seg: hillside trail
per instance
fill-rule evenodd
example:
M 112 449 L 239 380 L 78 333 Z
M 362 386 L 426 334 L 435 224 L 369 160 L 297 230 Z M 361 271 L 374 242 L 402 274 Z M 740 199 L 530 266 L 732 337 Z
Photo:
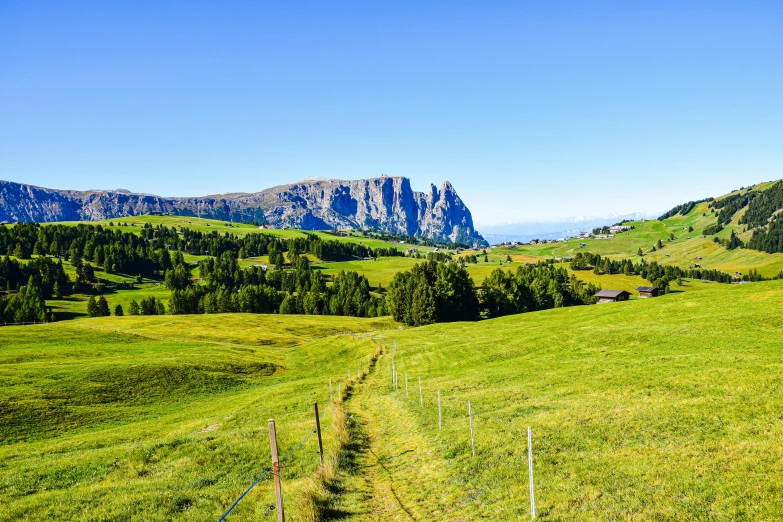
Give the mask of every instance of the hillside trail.
M 338 484 L 327 520 L 403 522 L 430 520 L 467 521 L 476 517 L 464 518 L 464 493 L 457 489 L 454 480 L 435 445 L 424 436 L 412 415 L 405 408 L 405 393 L 402 389 L 392 393 L 376 367 L 369 377 L 354 389 L 345 404 L 349 420 L 350 444 L 346 447 L 338 477 Z

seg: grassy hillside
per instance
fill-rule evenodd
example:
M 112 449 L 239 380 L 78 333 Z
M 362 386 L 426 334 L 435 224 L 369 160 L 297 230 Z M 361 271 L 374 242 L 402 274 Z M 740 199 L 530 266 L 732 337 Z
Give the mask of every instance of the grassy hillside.
M 270 462 L 266 419 L 276 418 L 281 454 L 288 451 L 313 430 L 312 405 L 317 399 L 323 406 L 327 448 L 335 444 L 329 436 L 330 410 L 326 405 L 331 377 L 336 385 L 349 369 L 357 370 L 358 361 L 376 350 L 372 342 L 338 335 L 345 330 L 363 331 L 392 328 L 388 321 L 330 317 L 307 318 L 235 314 L 228 316 L 131 317 L 84 320 L 48 325 L 0 328 L 0 496 L 0 520 L 216 520 Z M 294 500 L 303 480 L 315 471 L 318 459 L 312 439 L 286 463 L 283 477 Z M 260 484 L 232 514 L 231 520 L 257 520 L 273 500 L 270 481 Z M 297 504 L 287 505 L 292 516 L 296 516 Z
M 783 520 L 780 439 L 783 434 L 782 355 L 778 339 L 783 318 L 783 283 L 775 282 L 736 286 L 693 283 L 692 291 L 649 300 L 544 311 L 471 324 L 436 325 L 397 333 L 396 369 L 410 378 L 411 394 L 391 388 L 390 357 L 351 406 L 366 445 L 355 456 L 368 472 L 343 474 L 348 494 L 337 501 L 359 521 L 368 512 L 388 512 L 387 520 L 419 519 L 434 520 L 514 520 L 528 518 L 526 429 L 533 427 L 539 519 L 548 520 Z M 472 400 L 478 456 L 471 457 L 467 402 Z M 443 393 L 444 427 L 438 430 L 437 389 Z M 421 376 L 425 407 L 420 407 L 416 381 Z
M 525 245 L 512 249 L 493 249 L 492 252 L 499 255 L 514 254 L 533 257 L 539 259 L 570 257 L 581 251 L 617 258 L 631 258 L 638 260 L 637 252 L 641 248 L 647 260 L 687 267 L 697 263 L 708 269 L 717 269 L 728 273 L 746 272 L 753 267 L 766 277 L 776 276 L 783 268 L 783 254 L 771 254 L 749 249 L 729 250 L 713 241 L 715 237 L 727 239 L 733 230 L 744 241 L 752 235 L 745 225 L 739 225 L 739 220 L 746 210 L 747 206 L 737 211 L 729 225 L 715 235 L 702 236 L 702 230 L 716 222 L 716 214 L 709 208 L 710 202 L 698 203 L 686 216 L 678 214 L 662 221 L 654 220 L 628 222 L 636 228 L 607 239 L 572 239 L 563 243 L 536 245 Z M 774 183 L 769 182 L 754 186 L 753 191 L 763 191 Z M 665 246 L 654 253 L 650 250 L 659 239 Z M 715 199 L 720 200 L 740 192 L 736 191 Z M 669 240 L 673 233 L 676 239 Z
M 286 239 L 290 238 L 303 237 L 307 234 L 314 234 L 326 240 L 338 240 L 351 243 L 360 243 L 372 248 L 384 248 L 395 247 L 405 249 L 411 246 L 366 237 L 358 233 L 351 234 L 344 236 L 337 236 L 323 231 L 304 231 L 296 229 L 280 229 L 268 228 L 260 229 L 255 225 L 227 222 L 218 220 L 180 216 L 150 216 L 144 215 L 100 221 L 80 222 L 66 222 L 46 223 L 45 225 L 65 224 L 75 225 L 82 223 L 106 226 L 123 224 L 122 231 L 140 233 L 145 224 L 149 224 L 153 226 L 181 227 L 205 233 L 217 232 L 221 234 L 228 233 L 242 236 L 253 233 L 262 233 Z
M 0 486 L 1 520 L 32 519 L 73 520 L 118 519 L 173 520 L 217 519 L 269 461 L 266 419 L 277 419 L 282 453 L 291 449 L 312 429 L 311 402 L 326 400 L 329 379 L 337 380 L 375 348 L 369 341 L 337 335 L 344 330 L 381 331 L 387 349 L 376 372 L 348 398 L 352 441 L 328 504 L 344 520 L 514 520 L 527 517 L 526 428 L 534 428 L 538 516 L 545 520 L 782 520 L 779 441 L 783 431 L 779 334 L 783 318 L 783 281 L 734 286 L 685 281 L 687 290 L 655 299 L 550 310 L 474 323 L 452 323 L 399 331 L 389 321 L 333 317 L 229 315 L 104 318 L 32 327 L 0 327 Z M 283 469 L 289 518 L 296 521 L 304 484 L 318 466 L 312 439 Z M 264 481 L 238 507 L 231 520 L 262 519 L 272 501 L 271 482 Z M 478 456 L 471 457 L 467 401 L 472 401 Z M 391 340 L 398 342 L 395 360 L 401 388 L 391 389 Z M 444 428 L 438 431 L 437 389 L 442 391 Z M 419 406 L 417 378 L 422 377 L 424 408 Z

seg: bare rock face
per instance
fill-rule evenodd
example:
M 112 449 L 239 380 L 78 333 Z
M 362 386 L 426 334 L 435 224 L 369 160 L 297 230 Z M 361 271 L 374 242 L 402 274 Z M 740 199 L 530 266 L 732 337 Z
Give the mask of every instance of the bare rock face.
M 264 222 L 274 226 L 318 230 L 328 230 L 336 228 L 388 232 L 444 241 L 460 242 L 472 245 L 487 245 L 486 240 L 474 229 L 471 213 L 448 181 L 444 182 L 439 191 L 433 184 L 428 193 L 414 192 L 407 177 L 384 177 L 350 181 L 327 179 L 311 179 L 292 184 L 275 187 L 255 193 L 228 194 L 193 198 L 165 198 L 152 195 L 134 194 L 124 190 L 106 191 L 74 191 L 46 189 L 12 182 L 0 181 L 0 219 L 11 222 L 26 221 L 47 222 L 58 221 L 99 220 L 157 212 L 226 220 Z

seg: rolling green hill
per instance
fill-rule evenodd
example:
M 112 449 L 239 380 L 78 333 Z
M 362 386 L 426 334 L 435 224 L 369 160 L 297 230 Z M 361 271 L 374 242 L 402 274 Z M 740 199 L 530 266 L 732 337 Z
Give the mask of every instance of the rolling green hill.
M 656 299 L 548 310 L 475 323 L 452 323 L 399 331 L 386 319 L 249 315 L 245 314 L 84 319 L 41 326 L 0 328 L 0 485 L 1 519 L 95 520 L 100 519 L 190 520 L 217 519 L 269 462 L 266 418 L 277 418 L 282 453 L 294 447 L 312 429 L 311 402 L 326 399 L 329 378 L 336 382 L 375 349 L 371 341 L 338 335 L 345 330 L 374 331 L 384 337 L 385 354 L 370 378 L 347 397 L 351 437 L 336 480 L 327 491 L 327 507 L 346 520 L 378 519 L 465 520 L 517 520 L 528 513 L 525 429 L 533 427 L 539 519 L 552 520 L 782 520 L 779 439 L 783 430 L 780 372 L 783 365 L 778 339 L 783 317 L 783 281 L 729 285 L 685 281 L 687 290 Z M 318 467 L 311 439 L 283 471 L 289 519 L 298 519 L 309 478 Z M 268 512 L 272 497 L 271 482 L 263 481 L 242 502 L 228 520 L 255 520 Z M 473 404 L 477 457 L 471 457 L 467 401 Z M 392 390 L 390 371 L 393 340 L 400 387 Z M 442 390 L 444 430 L 438 431 L 437 390 Z M 422 377 L 424 408 L 419 406 L 417 378 Z M 327 434 L 326 445 L 333 452 L 336 442 Z
M 500 255 L 517 254 L 543 259 L 570 257 L 581 251 L 617 258 L 632 258 L 638 262 L 637 250 L 642 249 L 645 259 L 665 264 L 673 264 L 684 268 L 699 263 L 702 267 L 730 273 L 743 272 L 754 269 L 766 277 L 776 276 L 783 268 L 783 253 L 770 253 L 749 249 L 728 250 L 714 241 L 715 237 L 724 240 L 728 239 L 733 231 L 746 243 L 752 235 L 752 227 L 738 223 L 748 208 L 748 204 L 739 208 L 725 227 L 715 235 L 702 235 L 702 231 L 717 221 L 715 209 L 709 207 L 713 201 L 705 201 L 696 205 L 685 215 L 678 214 L 662 220 L 633 221 L 624 224 L 634 226 L 632 230 L 620 233 L 609 239 L 572 239 L 565 242 L 552 244 L 524 245 L 511 249 L 493 249 L 493 253 Z M 765 192 L 781 182 L 766 182 L 716 198 L 715 203 L 740 194 Z M 660 240 L 664 248 L 651 252 L 652 247 Z M 676 239 L 670 240 L 672 233 Z
M 526 449 L 526 427 L 533 427 L 538 515 L 541 520 L 783 520 L 779 443 L 783 425 L 780 369 L 783 365 L 778 339 L 783 317 L 783 283 L 777 281 L 736 286 L 692 283 L 692 291 L 649 300 L 544 311 L 471 324 L 435 325 L 397 333 L 396 369 L 410 379 L 411 391 L 391 389 L 390 357 L 349 405 L 367 442 L 356 454 L 362 473 L 343 473 L 348 494 L 336 500 L 341 508 L 357 514 L 348 520 L 363 520 L 367 513 L 389 513 L 388 520 L 403 520 L 402 509 L 418 520 L 516 520 L 529 518 Z M 471 457 L 467 401 L 472 402 L 478 456 Z M 443 430 L 438 430 L 437 391 L 442 393 Z M 424 407 L 420 407 L 417 379 L 422 378 Z
M 387 320 L 326 317 L 314 318 L 233 314 L 229 316 L 130 317 L 81 320 L 37 326 L 0 328 L 0 501 L 0 520 L 216 520 L 269 462 L 267 419 L 276 418 L 281 452 L 287 452 L 312 431 L 312 401 L 322 402 L 327 447 L 331 452 L 335 443 L 330 435 L 329 379 L 333 379 L 335 389 L 347 370 L 357 371 L 357 363 L 376 350 L 370 340 L 340 336 L 343 331 L 385 330 L 394 326 Z M 312 439 L 303 452 L 296 452 L 286 464 L 285 479 L 293 500 L 318 465 Z M 270 486 L 262 483 L 232 515 L 231 520 L 257 520 L 269 508 Z M 292 501 L 288 510 L 296 517 L 297 505 Z

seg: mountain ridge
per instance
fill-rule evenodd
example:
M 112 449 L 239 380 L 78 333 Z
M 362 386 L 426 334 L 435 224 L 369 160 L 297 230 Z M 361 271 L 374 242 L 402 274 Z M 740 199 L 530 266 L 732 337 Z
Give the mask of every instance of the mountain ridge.
M 474 227 L 471 213 L 449 181 L 444 181 L 439 189 L 432 184 L 428 192 L 412 191 L 409 178 L 383 176 L 358 180 L 347 180 L 312 178 L 292 183 L 279 185 L 256 192 L 233 192 L 205 196 L 169 197 L 131 192 L 124 189 L 79 191 L 64 189 L 53 189 L 9 181 L 0 181 L 0 220 L 11 222 L 29 221 L 44 222 L 69 221 L 94 221 L 153 213 L 162 213 L 245 222 L 260 222 L 279 227 L 313 230 L 345 229 L 387 232 L 424 238 L 485 246 L 487 242 Z

